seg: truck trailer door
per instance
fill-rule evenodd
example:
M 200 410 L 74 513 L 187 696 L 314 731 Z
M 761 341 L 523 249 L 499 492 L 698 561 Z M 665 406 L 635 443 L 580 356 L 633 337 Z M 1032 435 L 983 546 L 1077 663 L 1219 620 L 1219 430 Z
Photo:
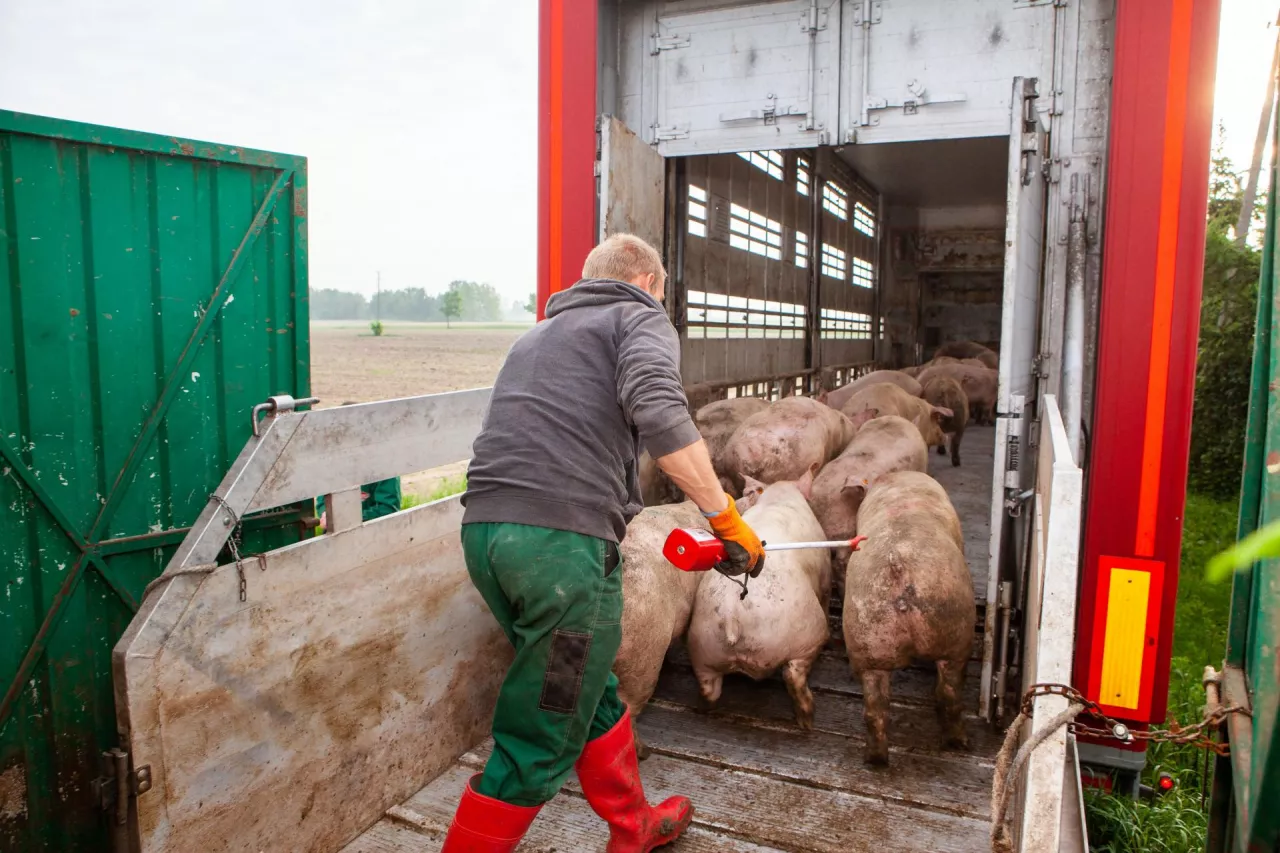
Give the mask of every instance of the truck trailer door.
M 1012 96 L 1007 185 L 1006 234 L 992 504 L 991 538 L 983 658 L 983 686 L 979 711 L 990 719 L 993 699 L 1003 688 L 1007 659 L 1000 653 L 1002 645 L 997 630 L 1007 631 L 1007 620 L 1000 620 L 1001 600 L 1009 608 L 1018 567 L 1026 556 L 1022 546 L 1025 530 L 1021 517 L 1022 496 L 1032 483 L 1033 463 L 1028 444 L 1037 377 L 1036 356 L 1040 310 L 1046 194 L 1043 166 L 1047 140 L 1038 112 L 1038 80 L 1015 77 Z M 1002 582 L 1010 584 L 1002 597 Z
M 607 115 L 602 117 L 600 131 L 599 193 L 599 241 L 614 233 L 632 233 L 662 250 L 665 222 L 665 158 L 654 148 L 647 144 L 618 119 Z

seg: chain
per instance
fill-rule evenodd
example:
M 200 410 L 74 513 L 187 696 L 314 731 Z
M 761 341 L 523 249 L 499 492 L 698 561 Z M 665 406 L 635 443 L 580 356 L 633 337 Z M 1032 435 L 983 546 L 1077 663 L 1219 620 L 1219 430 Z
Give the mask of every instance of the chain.
M 229 517 L 229 525 L 233 527 L 227 543 L 235 561 L 238 579 L 239 597 L 239 602 L 247 602 L 247 581 L 243 565 L 243 560 L 239 548 L 241 543 L 242 525 L 234 509 L 220 495 L 212 494 L 211 499 L 223 509 Z
M 1104 713 L 1099 705 L 1071 686 L 1060 684 L 1039 683 L 1031 686 L 1024 695 L 1020 711 L 1031 718 L 1035 698 L 1039 696 L 1056 695 L 1083 706 L 1085 714 L 1100 721 L 1105 728 L 1087 725 L 1078 720 L 1070 724 L 1074 734 L 1119 740 L 1126 743 L 1143 742 L 1184 744 L 1207 750 L 1221 756 L 1230 755 L 1229 743 L 1214 741 L 1211 735 L 1229 715 L 1237 713 L 1250 715 L 1249 710 L 1239 705 L 1219 706 L 1207 711 L 1200 722 L 1184 727 L 1173 721 L 1168 729 L 1135 730 Z

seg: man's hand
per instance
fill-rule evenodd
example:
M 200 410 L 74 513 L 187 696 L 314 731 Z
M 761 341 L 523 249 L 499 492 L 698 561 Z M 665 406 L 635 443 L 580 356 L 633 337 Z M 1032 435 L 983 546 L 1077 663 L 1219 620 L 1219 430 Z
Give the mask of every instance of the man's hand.
M 713 531 L 724 543 L 726 555 L 724 561 L 716 568 L 727 575 L 734 576 L 750 572 L 752 578 L 757 577 L 764 566 L 765 556 L 762 543 L 753 530 L 747 525 L 738 511 L 734 500 L 729 496 L 727 508 L 709 518 Z

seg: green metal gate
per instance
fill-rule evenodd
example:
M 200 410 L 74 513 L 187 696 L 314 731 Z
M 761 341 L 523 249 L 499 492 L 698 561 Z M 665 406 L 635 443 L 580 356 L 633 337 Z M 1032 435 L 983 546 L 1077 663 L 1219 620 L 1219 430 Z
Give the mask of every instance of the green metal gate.
M 306 251 L 306 161 L 295 157 L 0 111 L 0 511 L 0 850 L 98 851 L 109 846 L 95 781 L 101 772 L 101 752 L 117 745 L 111 673 L 111 648 L 127 626 L 149 581 L 157 576 L 250 434 L 250 408 L 272 394 L 309 395 Z M 279 513 L 246 524 L 246 549 L 267 549 L 299 538 L 299 512 Z
M 1252 716 L 1232 715 L 1227 722 L 1232 755 L 1216 760 L 1209 848 L 1214 853 L 1273 853 L 1280 850 L 1280 598 L 1280 560 L 1268 560 L 1234 576 L 1227 653 L 1222 680 L 1224 702 L 1248 705 Z M 1280 380 L 1280 284 L 1277 280 L 1280 247 L 1276 142 L 1280 142 L 1280 116 L 1278 112 L 1273 141 L 1266 229 L 1257 303 L 1258 307 L 1238 537 L 1243 538 L 1262 526 L 1280 519 Z

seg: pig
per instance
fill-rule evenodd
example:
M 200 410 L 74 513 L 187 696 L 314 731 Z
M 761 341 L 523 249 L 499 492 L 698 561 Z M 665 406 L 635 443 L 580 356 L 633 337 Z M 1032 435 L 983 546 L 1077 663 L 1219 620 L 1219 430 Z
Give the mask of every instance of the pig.
M 930 379 L 924 388 L 924 399 L 934 406 L 951 410 L 952 414 L 941 419 L 940 426 L 950 446 L 951 464 L 958 467 L 960 463 L 959 447 L 969 416 L 968 399 L 959 383 L 950 377 L 941 375 Z M 939 455 L 945 454 L 947 449 L 945 444 L 938 444 Z
M 917 377 L 923 385 L 933 378 L 939 376 L 946 376 L 958 382 L 963 390 L 968 401 L 970 416 L 976 424 L 994 423 L 994 412 L 998 388 L 998 373 L 994 370 L 961 364 L 944 364 L 932 366 Z
M 909 394 L 898 386 L 888 383 L 880 383 L 860 391 L 846 402 L 842 412 L 857 422 L 865 422 L 869 419 L 889 415 L 896 415 L 912 422 L 919 431 L 927 447 L 932 447 L 944 442 L 945 438 L 939 424 L 942 418 L 953 414 L 950 410 L 934 406 L 922 399 Z
M 619 680 L 618 694 L 627 705 L 633 717 L 639 714 L 653 694 L 664 658 L 671 643 L 687 631 L 702 573 L 680 571 L 663 557 L 662 548 L 668 536 L 676 527 L 709 529 L 709 524 L 692 501 L 683 503 L 646 508 L 629 523 L 621 546 L 623 594 L 622 639 L 612 670 Z M 648 754 L 637 734 L 637 753 Z
M 785 480 L 797 480 L 813 465 L 820 467 L 842 451 L 856 433 L 856 425 L 841 413 L 811 398 L 791 397 L 779 401 L 744 421 L 730 439 L 721 456 L 721 463 L 728 476 L 734 495 L 740 494 L 745 475 L 767 484 Z
M 857 512 L 866 488 L 859 490 L 852 487 L 872 485 L 884 475 L 902 470 L 927 471 L 927 449 L 920 431 L 910 421 L 895 415 L 887 415 L 868 420 L 843 452 L 818 472 L 811 487 L 810 504 L 823 529 L 825 540 L 850 539 L 857 533 Z
M 843 630 L 851 668 L 862 684 L 867 738 L 864 759 L 871 764 L 888 764 L 888 728 L 891 672 L 919 661 L 934 662 L 938 676 L 935 694 L 945 745 L 964 748 L 968 742 L 962 719 L 962 691 L 967 662 L 972 650 L 976 612 L 970 571 L 965 561 L 960 521 L 943 488 L 928 475 L 914 470 L 887 474 L 870 487 L 858 510 L 858 531 L 868 538 L 847 562 L 843 612 Z
M 867 421 L 843 453 L 819 471 L 811 488 L 810 503 L 828 540 L 850 539 L 857 534 L 857 513 L 866 488 L 886 474 L 902 470 L 927 471 L 928 451 L 920 432 L 910 421 L 895 415 L 886 415 Z M 850 552 L 847 547 L 832 550 L 833 579 L 837 589 L 842 589 L 844 581 L 844 568 Z
M 742 397 L 714 402 L 698 410 L 695 416 L 695 423 L 707 446 L 713 467 L 728 491 L 733 491 L 732 479 L 722 461 L 724 451 L 734 433 L 748 418 L 769 408 L 770 402 L 758 398 Z
M 911 366 L 900 368 L 896 371 L 916 379 L 917 375 L 928 365 L 917 365 L 915 366 Z
M 657 464 L 646 450 L 637 461 L 638 474 L 642 499 L 645 506 L 654 506 L 679 503 L 685 500 L 683 492 Z
M 985 345 L 971 341 L 961 341 L 945 344 L 934 353 L 934 363 L 944 363 L 941 358 L 954 358 L 962 362 L 969 359 L 976 359 L 984 366 L 990 369 L 998 369 L 998 353 Z
M 960 358 L 976 357 L 984 352 L 991 352 L 988 348 L 981 344 L 973 341 L 953 341 L 942 345 L 934 353 L 934 357 L 945 356 Z
M 813 728 L 814 700 L 808 685 L 808 674 L 829 638 L 827 607 L 831 586 L 830 558 L 826 551 L 808 549 L 771 552 L 759 577 L 750 581 L 746 598 L 737 582 L 718 574 L 707 574 L 698 589 L 688 634 L 688 649 L 702 698 L 709 707 L 719 699 L 725 673 L 743 673 L 759 681 L 780 668 L 794 707 L 798 726 L 805 731 Z M 823 530 L 808 503 L 814 471 L 808 471 L 797 481 L 776 482 L 767 486 L 747 477 L 747 488 L 761 490 L 756 504 L 744 513 L 744 519 L 763 540 L 781 542 L 821 540 Z
M 717 400 L 719 395 L 716 389 L 708 383 L 699 383 L 684 387 L 688 406 L 691 415 Z
M 824 401 L 831 407 L 838 410 L 842 408 L 845 402 L 857 392 L 872 385 L 884 382 L 895 384 L 914 396 L 921 396 L 922 389 L 920 383 L 910 376 L 898 371 L 888 370 L 882 370 L 869 373 L 844 386 L 829 393 Z

